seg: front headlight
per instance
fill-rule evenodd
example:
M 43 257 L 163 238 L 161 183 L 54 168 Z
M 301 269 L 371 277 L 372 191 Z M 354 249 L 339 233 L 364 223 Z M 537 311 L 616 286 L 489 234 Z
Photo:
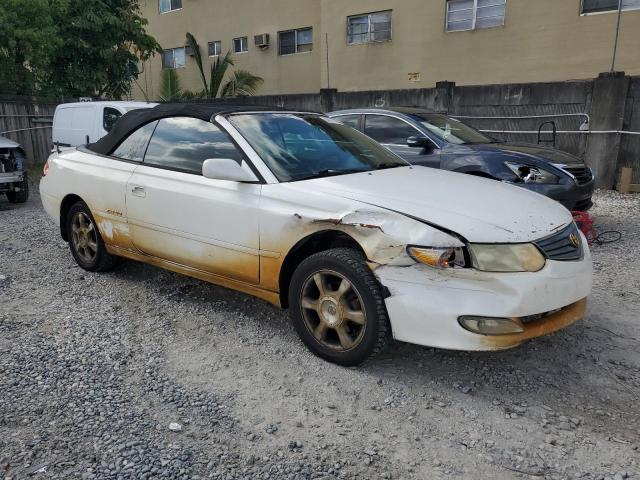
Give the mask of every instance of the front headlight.
M 527 244 L 473 244 L 469 245 L 473 268 L 483 271 L 494 272 L 535 272 L 541 270 L 544 266 L 546 262 L 545 257 L 535 245 L 529 243 Z
M 557 184 L 559 181 L 559 177 L 552 173 L 542 168 L 515 162 L 505 162 L 505 164 L 517 177 L 517 182 L 521 182 L 529 184 Z
M 442 269 L 467 266 L 465 253 L 463 248 L 457 247 L 425 247 L 409 246 L 406 253 L 417 262 L 424 264 L 434 268 Z

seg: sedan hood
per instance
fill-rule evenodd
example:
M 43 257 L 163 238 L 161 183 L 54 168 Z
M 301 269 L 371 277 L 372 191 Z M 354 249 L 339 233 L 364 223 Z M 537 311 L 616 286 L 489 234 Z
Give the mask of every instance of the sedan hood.
M 0 148 L 6 148 L 10 149 L 17 148 L 21 145 L 5 137 L 1 136 L 0 137 Z
M 287 185 L 302 192 L 317 191 L 383 208 L 416 218 L 445 230 L 455 232 L 470 242 L 481 243 L 511 243 L 528 242 L 548 236 L 571 222 L 573 217 L 562 205 L 546 197 L 512 185 L 479 177 L 418 166 L 397 168 L 366 173 L 350 174 L 291 183 Z
M 503 154 L 513 158 L 527 159 L 555 164 L 574 165 L 584 165 L 584 162 L 577 157 L 562 151 L 556 149 L 533 144 L 491 143 L 493 144 L 485 144 L 463 145 L 473 152 L 486 152 Z

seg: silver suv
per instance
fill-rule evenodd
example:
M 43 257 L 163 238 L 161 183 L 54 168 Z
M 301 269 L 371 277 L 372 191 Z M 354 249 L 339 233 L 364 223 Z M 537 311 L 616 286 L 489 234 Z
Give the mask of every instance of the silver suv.
M 27 201 L 29 192 L 27 177 L 24 167 L 25 153 L 22 147 L 17 143 L 4 137 L 0 137 L 0 193 L 5 193 L 10 203 L 23 203 Z

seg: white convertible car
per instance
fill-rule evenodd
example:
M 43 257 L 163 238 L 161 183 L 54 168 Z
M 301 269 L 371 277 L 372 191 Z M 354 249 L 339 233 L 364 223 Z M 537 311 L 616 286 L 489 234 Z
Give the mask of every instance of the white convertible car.
M 467 175 L 410 165 L 361 133 L 320 114 L 215 105 L 169 104 L 125 114 L 110 134 L 88 148 L 80 147 L 50 156 L 40 188 L 44 208 L 58 224 L 76 262 L 88 271 L 106 271 L 121 257 L 141 261 L 260 297 L 289 311 L 293 325 L 304 343 L 317 355 L 343 365 L 357 364 L 384 347 L 389 338 L 438 348 L 469 350 L 500 350 L 568 326 L 583 316 L 592 281 L 591 254 L 569 211 L 553 200 L 517 187 Z

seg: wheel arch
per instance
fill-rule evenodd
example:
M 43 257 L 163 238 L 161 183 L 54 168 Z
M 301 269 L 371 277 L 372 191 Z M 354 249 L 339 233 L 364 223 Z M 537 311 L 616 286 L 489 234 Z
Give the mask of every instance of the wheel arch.
M 346 233 L 338 230 L 327 229 L 315 232 L 300 240 L 289 250 L 284 259 L 280 270 L 279 279 L 280 301 L 283 308 L 288 308 L 289 287 L 294 271 L 301 262 L 310 256 L 316 253 L 334 248 L 352 248 L 362 253 L 366 259 L 366 255 L 362 247 L 353 237 Z
M 61 236 L 64 240 L 68 242 L 68 237 L 66 229 L 67 219 L 67 215 L 70 209 L 73 205 L 79 201 L 84 201 L 81 197 L 75 194 L 67 194 L 63 199 L 61 203 L 60 212 L 60 232 Z

